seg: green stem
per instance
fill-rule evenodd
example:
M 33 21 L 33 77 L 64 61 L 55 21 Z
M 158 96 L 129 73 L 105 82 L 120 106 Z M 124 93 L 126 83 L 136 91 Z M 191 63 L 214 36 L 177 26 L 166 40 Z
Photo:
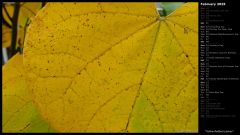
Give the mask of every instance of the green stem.
M 20 7 L 20 3 L 18 2 L 16 2 L 14 6 L 13 20 L 11 21 L 13 21 L 12 24 L 12 33 L 11 44 L 11 48 L 10 57 L 11 57 L 15 54 L 17 53 L 16 47 L 17 41 L 16 43 L 17 39 L 18 23 L 18 18 Z

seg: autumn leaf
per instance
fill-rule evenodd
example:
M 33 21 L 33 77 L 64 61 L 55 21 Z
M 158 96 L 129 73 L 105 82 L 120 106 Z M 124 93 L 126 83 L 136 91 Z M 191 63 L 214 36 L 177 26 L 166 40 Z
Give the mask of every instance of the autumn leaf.
M 21 2 L 20 5 L 20 9 L 18 17 L 18 24 L 17 29 L 18 27 L 17 38 L 17 46 L 23 48 L 24 41 L 25 35 L 25 29 L 30 21 L 32 17 L 33 17 L 36 15 L 37 11 L 39 11 L 41 7 L 41 2 Z M 4 49 L 5 48 L 10 47 L 11 43 L 12 33 L 12 21 L 10 20 L 13 20 L 14 6 L 13 4 L 4 4 L 3 8 L 2 9 L 3 19 L 7 22 L 9 26 L 8 27 L 4 25 L 4 27 L 2 26 L 2 32 L 3 38 L 2 36 L 3 41 L 2 41 Z
M 22 55 L 18 54 L 17 54 L 11 58 L 3 67 L 2 69 L 3 77 L 2 87 L 3 101 L 3 114 L 3 118 L 2 122 L 3 132 L 53 132 L 53 131 L 45 121 L 43 121 L 40 115 L 37 110 L 34 106 L 30 95 L 26 88 L 26 84 L 24 74 L 22 59 Z
M 20 5 L 20 10 L 18 20 L 18 25 L 19 23 L 20 27 L 24 27 L 29 19 L 34 16 L 35 16 L 37 12 L 41 9 L 42 6 L 41 2 L 21 2 Z M 6 7 L 2 8 L 3 18 L 9 25 L 12 25 L 11 19 L 12 19 L 14 11 L 14 5 L 12 4 L 5 4 L 4 6 Z
M 33 20 L 28 29 L 25 45 L 24 54 L 24 68 L 27 73 L 28 88 L 32 95 L 35 104 L 39 110 L 42 117 L 47 120 L 54 129 L 61 132 L 198 132 L 198 80 L 197 76 L 198 72 L 198 3 L 189 3 L 185 4 L 166 17 L 159 16 L 154 3 L 48 3 L 37 15 Z
M 4 25 L 2 25 L 2 47 L 6 48 L 10 46 L 11 42 L 11 38 L 12 30 L 11 29 Z
M 12 33 L 12 29 L 4 25 L 2 25 L 2 47 L 6 48 L 10 47 L 11 43 Z M 24 30 L 24 28 L 18 28 L 17 37 L 17 43 L 19 47 L 23 47 L 24 37 L 24 33 L 25 35 Z

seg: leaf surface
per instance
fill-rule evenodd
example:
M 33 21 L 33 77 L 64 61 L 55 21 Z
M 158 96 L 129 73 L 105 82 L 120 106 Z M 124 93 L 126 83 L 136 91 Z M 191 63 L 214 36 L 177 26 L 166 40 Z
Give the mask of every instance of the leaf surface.
M 48 3 L 37 15 L 29 27 L 26 39 L 24 53 L 24 65 L 28 75 L 28 79 L 29 89 L 32 93 L 34 97 L 34 102 L 41 114 L 51 125 L 55 130 L 63 132 L 178 132 L 197 132 L 198 114 L 198 77 L 197 79 L 198 64 L 197 60 L 198 56 L 198 7 L 197 3 L 187 3 L 182 6 L 165 18 L 159 16 L 154 3 Z
M 11 42 L 12 30 L 6 26 L 4 25 L 2 25 L 2 47 L 6 48 L 10 46 Z
M 12 38 L 12 29 L 4 25 L 2 25 L 2 47 L 6 48 L 10 47 Z M 18 46 L 23 47 L 24 37 L 24 28 L 18 28 L 17 37 L 17 44 Z
M 2 70 L 3 74 L 2 90 L 3 98 L 3 118 L 2 122 L 3 132 L 53 132 L 53 131 L 45 121 L 43 121 L 40 115 L 37 110 L 33 105 L 31 97 L 28 92 L 25 80 L 23 67 L 22 60 L 22 55 L 18 54 L 17 54 L 11 58 L 8 62 L 8 63 L 4 65 Z

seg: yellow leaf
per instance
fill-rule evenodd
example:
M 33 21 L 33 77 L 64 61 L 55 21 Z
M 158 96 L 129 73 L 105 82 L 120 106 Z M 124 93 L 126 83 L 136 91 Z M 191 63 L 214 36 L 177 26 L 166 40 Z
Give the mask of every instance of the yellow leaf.
M 6 48 L 10 47 L 12 38 L 12 29 L 4 25 L 2 25 L 2 47 Z M 22 47 L 23 49 L 24 37 L 24 28 L 20 27 L 19 29 L 18 27 L 17 38 L 17 46 Z
M 12 30 L 6 26 L 4 25 L 2 25 L 2 47 L 6 48 L 10 46 L 11 42 Z
M 9 19 L 13 17 L 14 7 L 12 4 L 4 4 L 5 6 L 5 10 L 2 6 L 2 16 L 5 21 L 10 25 L 12 25 L 11 19 Z
M 30 18 L 35 16 L 38 11 L 42 8 L 42 2 L 22 2 L 21 5 L 20 10 L 21 8 L 20 15 L 21 16 L 26 18 L 27 16 L 30 20 Z
M 20 9 L 18 19 L 18 25 L 20 25 L 20 27 L 25 27 L 27 20 L 36 15 L 36 14 L 40 9 L 42 5 L 41 2 L 21 2 L 20 5 Z M 14 4 L 5 4 L 6 12 L 3 7 L 2 9 L 3 17 L 8 23 L 8 24 L 12 25 L 12 23 L 8 16 L 7 17 L 7 12 L 11 18 L 13 17 L 14 9 Z
M 53 132 L 53 130 L 43 121 L 35 107 L 33 105 L 31 97 L 28 92 L 25 80 L 22 59 L 22 55 L 18 54 L 14 56 L 4 65 L 2 69 L 3 77 L 2 85 L 3 103 L 3 110 L 2 114 L 3 119 L 2 122 L 3 132 Z
M 29 88 L 34 96 L 34 100 L 42 116 L 57 130 L 63 132 L 175 132 L 198 132 L 198 121 L 197 117 L 198 109 L 198 80 L 197 76 L 198 66 L 197 60 L 198 56 L 198 3 L 189 3 L 185 4 L 170 15 L 164 18 L 159 16 L 154 3 L 48 3 L 37 15 L 29 27 L 26 39 L 24 53 L 24 65 L 28 76 Z

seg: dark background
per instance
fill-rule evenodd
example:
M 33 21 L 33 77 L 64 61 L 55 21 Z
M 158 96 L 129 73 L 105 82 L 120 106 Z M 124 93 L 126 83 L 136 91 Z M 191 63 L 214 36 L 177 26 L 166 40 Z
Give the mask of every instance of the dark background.
M 239 110 L 239 95 L 240 85 L 239 80 L 229 80 L 215 81 L 209 80 L 205 77 L 206 81 L 209 85 L 209 91 L 218 91 L 220 90 L 224 92 L 224 94 L 209 94 L 209 102 L 218 102 L 222 104 L 220 106 L 224 108 L 224 110 L 210 110 L 209 113 L 211 115 L 230 115 L 233 117 L 220 117 L 206 118 L 206 112 L 202 113 L 201 110 L 199 115 L 205 115 L 205 118 L 199 116 L 199 129 L 200 133 L 207 133 L 206 130 L 230 130 L 234 133 L 240 134 L 239 129 L 240 129 Z M 219 36 L 209 35 L 209 44 L 214 43 L 221 43 L 225 46 L 221 47 L 209 47 L 209 52 L 232 51 L 238 52 L 234 55 L 229 55 L 209 54 L 209 56 L 230 56 L 231 59 L 209 60 L 209 65 L 239 65 L 239 60 L 240 62 L 239 56 L 240 36 Z M 222 25 L 231 27 L 233 29 L 232 33 L 233 32 L 239 33 L 240 31 L 239 27 L 240 23 L 239 19 L 235 19 L 239 17 L 239 5 L 230 0 L 207 0 L 199 2 L 199 16 L 207 14 L 200 12 L 201 2 L 209 2 L 207 3 L 216 2 L 225 2 L 227 6 L 218 6 L 208 8 L 210 9 L 222 9 L 229 10 L 229 12 L 221 13 L 213 13 L 216 14 L 221 15 L 224 21 L 220 22 L 209 21 L 209 25 Z M 233 77 L 239 77 L 239 68 L 209 68 L 209 78 L 226 77 L 226 78 Z M 199 104 L 200 108 L 199 109 L 207 110 L 204 105 Z M 200 97 L 198 102 L 200 103 L 202 99 Z M 212 32 L 216 33 L 216 31 L 209 31 Z M 212 17 L 209 19 L 211 20 L 214 18 Z M 212 99 L 217 101 L 211 101 Z M 224 133 L 226 134 L 230 134 L 230 133 Z M 220 134 L 225 134 L 223 133 L 219 133 Z M 206 103 L 206 97 L 205 100 Z

